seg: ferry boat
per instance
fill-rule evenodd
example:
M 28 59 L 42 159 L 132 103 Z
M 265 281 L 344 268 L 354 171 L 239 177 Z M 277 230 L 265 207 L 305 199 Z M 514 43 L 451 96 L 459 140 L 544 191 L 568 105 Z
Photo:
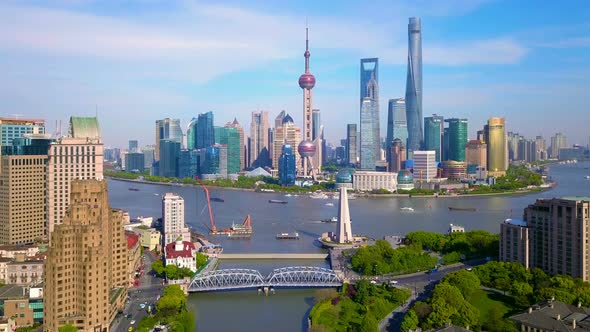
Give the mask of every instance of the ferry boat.
M 272 200 L 268 200 L 268 203 L 285 204 L 286 204 L 289 202 L 281 200 L 271 199 Z
M 288 193 L 288 194 L 285 195 L 285 197 L 292 197 L 293 195 Z
M 225 202 L 224 199 L 215 197 L 213 197 L 209 199 L 212 201 L 217 202 Z
M 137 188 L 128 188 L 129 191 L 139 191 L 139 189 Z
M 324 193 L 317 191 L 319 192 L 315 192 L 309 196 L 311 197 L 309 198 L 318 199 L 326 199 L 330 198 Z
M 299 239 L 299 235 L 296 231 L 295 233 L 281 233 L 276 235 L 276 239 L 281 240 L 293 240 L 293 239 L 297 240 Z
M 587 175 L 583 178 L 587 179 L 590 179 L 590 175 Z
M 411 207 L 403 207 L 399 210 L 404 211 L 414 212 L 414 209 Z
M 328 223 L 334 223 L 338 222 L 338 218 L 336 217 L 331 217 L 333 218 L 326 219 L 322 219 L 321 222 Z
M 329 202 L 324 205 L 326 206 L 334 206 L 334 203 L 330 202 Z

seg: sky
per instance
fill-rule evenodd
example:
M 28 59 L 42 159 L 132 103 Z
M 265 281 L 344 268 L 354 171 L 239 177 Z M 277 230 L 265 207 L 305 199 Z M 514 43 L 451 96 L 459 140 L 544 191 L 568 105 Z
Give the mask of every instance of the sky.
M 283 0 L 250 1 L 92 0 L 1 0 L 0 5 L 0 116 L 42 118 L 47 120 L 49 132 L 56 132 L 55 122 L 61 120 L 64 134 L 70 116 L 98 116 L 106 146 L 126 147 L 128 139 L 139 139 L 140 145 L 155 144 L 155 120 L 168 117 L 181 119 L 184 131 L 189 120 L 201 113 L 213 111 L 216 125 L 221 126 L 235 117 L 249 134 L 251 111 L 268 110 L 271 121 L 284 109 L 300 124 L 302 119 L 303 100 L 297 77 L 304 71 L 305 27 L 310 29 L 311 72 L 315 75 L 314 108 L 321 109 L 326 138 L 336 146 L 345 135 L 346 123 L 359 123 L 360 58 L 379 57 L 380 112 L 381 136 L 386 136 L 387 99 L 404 97 L 407 71 L 407 26 L 409 17 L 421 16 L 423 47 L 423 114 L 467 118 L 471 138 L 490 116 L 505 116 L 508 129 L 530 138 L 541 134 L 547 139 L 556 132 L 566 132 L 569 144 L 588 144 L 590 115 L 590 5 L 588 1 L 415 0 L 411 1 Z

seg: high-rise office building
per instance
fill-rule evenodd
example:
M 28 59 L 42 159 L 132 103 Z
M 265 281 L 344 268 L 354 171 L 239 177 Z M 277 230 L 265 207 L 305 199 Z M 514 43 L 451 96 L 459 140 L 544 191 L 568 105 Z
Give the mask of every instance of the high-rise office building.
M 143 153 L 144 157 L 144 169 L 149 169 L 151 168 L 154 161 L 155 155 L 155 145 L 148 145 L 141 148 L 141 152 Z
M 388 160 L 389 168 L 389 172 L 394 172 L 396 173 L 400 171 L 405 168 L 406 153 L 405 148 L 403 144 L 401 139 L 395 138 L 390 148 L 390 159 Z
M 302 139 L 297 148 L 298 154 L 301 158 L 302 167 L 301 171 L 303 176 L 310 176 L 315 180 L 315 176 L 321 168 L 321 157 L 322 141 L 321 137 L 313 138 L 314 121 L 313 112 L 313 94 L 312 90 L 316 82 L 314 75 L 310 71 L 309 61 L 310 59 L 308 30 L 306 27 L 306 50 L 304 54 L 305 62 L 305 72 L 299 78 L 298 82 L 300 87 L 303 91 L 303 120 Z
M 10 145 L 2 146 L 1 154 L 0 185 L 0 244 L 8 245 L 19 244 L 29 244 L 46 237 L 46 216 L 47 212 L 46 191 L 46 171 L 48 156 L 48 152 L 51 140 L 41 135 L 37 135 L 41 137 L 13 138 Z
M 160 160 L 160 140 L 169 140 L 177 142 L 182 144 L 183 139 L 183 135 L 182 130 L 180 126 L 180 119 L 175 119 L 166 118 L 164 119 L 156 121 L 156 139 L 155 160 L 158 161 Z
M 250 135 L 250 157 L 251 167 L 263 167 L 270 166 L 270 155 L 268 143 L 268 129 L 269 127 L 268 112 L 264 111 L 252 112 L 252 117 Z
M 444 127 L 444 117 L 434 114 L 430 117 L 424 117 L 424 150 L 434 150 L 436 157 L 436 161 L 439 162 L 443 160 L 442 152 L 442 148 Z
M 184 200 L 180 195 L 173 193 L 166 193 L 162 199 L 162 210 L 163 236 L 164 244 L 168 244 L 174 242 L 180 238 L 184 241 L 190 241 L 190 232 L 185 223 L 185 204 Z
M 449 124 L 447 133 L 448 137 L 448 149 L 447 154 L 444 158 L 444 160 L 449 160 L 462 162 L 465 161 L 465 147 L 467 143 L 468 139 L 468 132 L 467 119 L 462 119 L 453 118 L 444 120 Z
M 7 118 L 0 118 L 0 146 L 7 146 L 12 145 L 13 139 L 22 137 L 26 134 L 45 134 L 45 121 L 38 119 Z
M 547 159 L 547 148 L 545 139 L 541 136 L 536 136 L 535 141 L 535 146 L 536 160 L 543 160 Z
M 321 116 L 320 109 L 313 109 L 312 114 L 313 121 L 312 134 L 312 139 L 315 140 L 318 136 L 320 132 L 321 120 Z
M 203 178 L 214 180 L 219 177 L 223 178 L 227 178 L 228 173 L 227 168 L 227 145 L 215 144 L 211 146 L 200 150 L 200 172 Z
M 406 93 L 405 99 L 406 105 L 406 113 L 408 133 L 408 140 L 407 147 L 409 154 L 420 149 L 422 145 L 423 136 L 422 119 L 423 115 L 422 100 L 422 54 L 421 31 L 421 18 L 413 17 L 409 19 L 408 30 L 408 63 L 407 70 Z
M 487 170 L 493 174 L 491 175 L 504 175 L 508 165 L 507 156 L 508 158 L 507 144 L 505 126 L 505 119 L 502 117 L 492 117 L 488 119 L 488 123 L 484 129 L 484 140 L 487 145 Z
M 104 147 L 101 141 L 99 124 L 97 117 L 70 117 L 69 136 L 59 138 L 50 145 L 47 168 L 47 179 L 48 235 L 53 231 L 54 225 L 62 220 L 69 203 L 71 181 L 75 179 L 94 179 L 103 180 L 103 155 Z
M 367 97 L 363 102 L 361 110 L 360 125 L 360 168 L 364 170 L 375 170 L 375 164 L 380 158 L 381 145 L 379 137 L 378 116 L 378 109 L 376 100 Z
M 178 163 L 180 155 L 181 146 L 179 142 L 174 141 L 170 140 L 161 140 L 160 145 L 159 176 L 166 177 L 176 177 L 178 174 Z
M 378 74 L 378 58 L 361 59 L 361 89 L 364 88 L 361 92 L 360 129 L 360 168 L 366 170 L 374 170 L 376 161 L 380 160 L 381 146 L 379 116 L 379 97 Z
M 356 165 L 357 161 L 357 124 L 347 124 L 347 133 L 346 144 L 345 148 L 346 161 L 348 165 Z
M 196 139 L 198 127 L 198 118 L 193 117 L 187 126 L 186 134 L 187 140 L 187 149 L 190 150 L 196 149 Z
M 394 139 L 399 138 L 405 147 L 407 145 L 408 134 L 406 118 L 405 98 L 399 98 L 397 99 L 390 99 L 388 105 L 388 120 L 387 124 L 386 147 L 386 151 L 389 151 Z M 389 160 L 391 156 L 387 155 L 387 160 Z
M 67 212 L 51 234 L 51 242 L 47 251 L 44 269 L 44 331 L 59 332 L 59 327 L 70 324 L 80 331 L 110 331 L 110 324 L 118 313 L 123 308 L 127 297 L 128 277 L 128 263 L 127 242 L 123 226 L 123 211 L 111 209 L 108 200 L 107 182 L 96 180 L 72 180 L 71 184 L 70 205 Z
M 240 136 L 237 129 L 233 127 L 214 127 L 215 135 L 215 144 L 225 145 L 227 149 L 227 170 L 228 174 L 237 174 L 240 170 Z
M 128 143 L 128 152 L 131 153 L 139 152 L 138 145 L 138 141 L 136 140 L 129 140 Z
M 588 241 L 590 241 L 590 198 L 584 197 L 563 197 L 565 198 L 539 199 L 533 204 L 528 206 L 524 212 L 524 220 L 530 229 L 530 268 L 539 268 L 552 275 L 557 274 L 566 274 L 576 278 L 580 278 L 586 281 L 590 281 L 590 257 L 588 253 Z
M 289 144 L 283 144 L 282 151 L 279 160 L 279 180 L 281 185 L 286 186 L 290 186 L 295 184 L 297 174 L 296 169 L 296 156 L 291 145 Z
M 282 126 L 282 121 L 286 115 L 286 111 L 282 110 L 277 116 L 274 121 L 274 126 L 273 128 L 269 128 L 269 133 L 268 137 L 270 150 L 269 151 L 271 161 L 272 163 L 275 158 L 280 158 L 280 154 L 279 156 L 275 156 L 274 153 L 274 129 Z
M 283 119 L 283 124 L 279 127 L 275 128 L 274 155 L 278 156 L 282 155 L 283 145 L 286 144 L 290 145 L 291 147 L 298 146 L 299 142 L 301 142 L 301 137 L 302 133 L 300 128 L 296 126 L 291 116 L 287 114 Z M 301 161 L 301 157 L 298 150 L 293 152 L 295 156 L 297 165 L 300 165 Z M 275 158 L 273 161 L 273 168 L 278 170 L 279 164 L 279 158 Z
M 143 173 L 145 169 L 145 163 L 144 154 L 139 152 L 132 152 L 134 153 L 129 153 L 125 154 L 125 170 L 129 172 L 134 172 Z
M 178 164 L 178 173 L 177 177 L 181 179 L 185 178 L 189 178 L 193 179 L 200 174 L 200 155 L 199 150 L 194 149 L 192 150 L 181 150 L 180 152 Z
M 564 134 L 560 133 L 556 133 L 555 135 L 551 137 L 550 156 L 550 157 L 554 159 L 558 159 L 559 157 L 559 149 L 568 147 L 567 146 L 567 138 Z
M 413 169 L 414 171 L 414 179 L 423 182 L 429 182 L 436 177 L 437 173 L 436 153 L 432 150 L 426 151 L 418 150 L 420 151 L 414 151 L 413 157 L 414 165 Z
M 469 140 L 465 148 L 465 161 L 468 168 L 469 168 L 469 165 L 473 165 L 485 168 L 487 167 L 487 145 L 479 140 Z
M 515 160 L 519 160 L 519 149 L 518 151 L 519 145 L 519 138 L 522 138 L 521 137 L 518 133 L 508 132 L 507 135 L 508 157 L 509 160 L 511 161 Z
M 239 171 L 240 171 L 246 168 L 245 157 L 245 136 L 243 127 L 240 125 L 236 118 L 234 118 L 234 120 L 235 121 L 226 123 L 225 127 L 228 128 L 235 128 L 238 134 L 240 147 L 239 150 L 240 157 L 239 164 Z
M 215 144 L 214 123 L 214 116 L 212 112 L 203 113 L 198 115 L 197 127 L 195 139 L 195 148 L 200 149 L 208 147 Z

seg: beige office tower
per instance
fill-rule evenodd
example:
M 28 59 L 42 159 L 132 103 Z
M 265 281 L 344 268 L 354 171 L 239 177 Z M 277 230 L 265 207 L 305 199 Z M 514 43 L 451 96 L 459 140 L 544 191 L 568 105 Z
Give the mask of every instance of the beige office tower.
M 527 207 L 524 212 L 524 220 L 530 229 L 531 237 L 530 242 L 531 268 L 537 267 L 550 274 L 566 274 L 576 278 L 580 278 L 586 281 L 590 281 L 590 258 L 589 254 L 590 228 L 590 197 L 565 197 L 564 198 L 538 199 L 535 203 Z
M 70 117 L 70 131 L 68 136 L 57 139 L 49 148 L 47 176 L 48 200 L 48 235 L 54 229 L 54 225 L 61 222 L 67 208 L 70 197 L 69 193 L 71 181 L 75 179 L 103 179 L 103 157 L 104 147 L 101 141 L 99 124 L 96 117 Z
M 486 168 L 487 166 L 487 145 L 483 142 L 479 140 L 469 140 L 465 147 L 465 163 L 468 165 L 475 165 L 480 166 Z
M 71 184 L 70 205 L 64 217 L 51 234 L 51 243 L 48 249 L 44 270 L 44 331 L 58 332 L 60 326 L 72 324 L 80 331 L 93 332 L 97 331 L 106 332 L 110 331 L 110 324 L 119 310 L 122 310 L 127 296 L 128 277 L 127 272 L 127 244 L 123 226 L 123 212 L 111 209 L 108 202 L 107 182 L 103 180 L 72 180 Z
M 252 117 L 250 133 L 250 138 L 251 142 L 250 147 L 250 161 L 252 168 L 270 166 L 270 153 L 268 143 L 269 122 L 268 117 L 268 112 L 264 111 L 252 112 Z
M 508 160 L 507 139 L 505 127 L 505 119 L 501 117 L 490 117 L 484 130 L 485 142 L 487 145 L 487 169 L 490 175 L 501 176 L 505 175 L 508 165 Z
M 45 177 L 47 154 L 43 155 L 4 155 L 1 160 L 0 185 L 0 244 L 30 244 L 45 237 L 46 215 L 46 204 Z
M 272 162 L 273 169 L 278 169 L 279 160 L 282 152 L 282 147 L 285 143 L 290 144 L 293 149 L 293 153 L 295 154 L 296 162 L 297 167 L 300 167 L 301 157 L 299 153 L 296 148 L 301 140 L 301 129 L 295 125 L 293 120 L 291 116 L 287 114 L 283 119 L 281 127 L 275 127 L 274 151 L 274 155 L 278 157 L 273 159 Z

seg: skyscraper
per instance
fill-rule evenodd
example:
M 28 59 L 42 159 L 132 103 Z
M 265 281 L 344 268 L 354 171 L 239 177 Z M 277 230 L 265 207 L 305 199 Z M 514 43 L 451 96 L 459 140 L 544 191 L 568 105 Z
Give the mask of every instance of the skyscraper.
M 296 126 L 291 116 L 287 114 L 283 119 L 283 124 L 279 127 L 275 128 L 274 155 L 277 156 L 281 156 L 284 144 L 287 144 L 293 147 L 298 145 L 298 142 L 301 142 L 301 129 Z M 294 151 L 295 158 L 298 166 L 301 161 L 301 157 L 298 152 L 299 151 Z M 272 165 L 274 169 L 278 169 L 280 157 L 273 160 L 273 165 Z
M 180 154 L 181 147 L 179 142 L 171 140 L 160 140 L 160 151 L 159 172 L 158 176 L 169 177 L 174 177 L 178 176 L 178 165 Z
M 422 54 L 421 31 L 421 18 L 413 17 L 409 19 L 408 30 L 408 62 L 407 71 L 406 94 L 405 103 L 406 101 L 406 113 L 408 133 L 408 145 L 407 147 L 409 154 L 420 149 L 423 139 L 422 116 L 423 112 L 422 105 Z
M 356 165 L 357 161 L 357 124 L 347 124 L 347 134 L 345 150 L 346 160 L 348 165 Z
M 70 117 L 69 136 L 60 138 L 50 145 L 47 169 L 47 176 L 48 236 L 56 223 L 61 222 L 69 203 L 71 181 L 75 179 L 103 179 L 103 155 L 104 147 L 101 141 L 99 124 L 97 117 Z
M 465 148 L 465 161 L 469 170 L 470 165 L 479 166 L 485 168 L 487 167 L 487 145 L 479 140 L 469 140 Z
M 362 109 L 363 101 L 365 97 L 370 97 L 378 100 L 378 90 L 376 95 L 369 95 L 368 87 L 372 79 L 378 84 L 379 73 L 378 68 L 378 58 L 365 58 L 360 60 L 360 104 Z
M 240 158 L 239 169 L 240 171 L 246 168 L 245 157 L 245 136 L 243 127 L 240 125 L 236 118 L 234 118 L 234 120 L 235 121 L 226 123 L 225 127 L 228 128 L 234 128 L 237 130 L 239 138 L 240 150 L 239 148 Z
M 404 147 L 407 145 L 408 134 L 406 118 L 405 98 L 399 98 L 397 99 L 390 99 L 388 105 L 388 116 L 387 129 L 386 142 L 387 160 L 391 160 L 389 154 L 391 145 L 396 138 L 400 139 Z
M 138 141 L 136 140 L 129 140 L 128 143 L 128 153 L 132 153 L 139 152 L 138 145 Z
M 215 135 L 215 143 L 217 144 L 226 145 L 227 149 L 227 170 L 228 174 L 237 174 L 240 170 L 240 137 L 237 129 L 232 127 L 214 127 Z
M 395 138 L 390 148 L 390 159 L 388 160 L 389 168 L 389 172 L 399 172 L 405 168 L 406 153 L 405 148 L 400 138 Z
M 270 155 L 268 143 L 268 129 L 269 127 L 268 112 L 264 111 L 252 112 L 252 117 L 250 135 L 250 158 L 251 166 L 255 168 L 258 167 L 263 167 L 270 166 Z
M 299 78 L 298 84 L 303 91 L 303 138 L 297 149 L 302 161 L 302 166 L 303 175 L 307 176 L 311 175 L 313 179 L 321 167 L 321 158 L 312 159 L 317 152 L 321 155 L 321 138 L 314 140 L 313 135 L 313 130 L 314 126 L 313 119 L 313 94 L 312 90 L 316 82 L 314 75 L 310 71 L 309 62 L 310 58 L 308 34 L 308 30 L 306 27 L 306 50 L 304 54 L 305 62 L 305 72 Z M 313 161 L 317 161 L 314 165 Z
M 205 148 L 214 144 L 215 144 L 214 127 L 214 116 L 212 112 L 203 113 L 198 115 L 197 129 L 195 143 L 195 148 L 200 149 Z
M 487 145 L 487 167 L 488 171 L 496 175 L 504 175 L 507 168 L 507 159 L 508 155 L 507 150 L 507 144 L 505 126 L 505 119 L 502 117 L 491 117 L 484 129 L 484 138 Z
M 189 123 L 187 127 L 186 135 L 187 137 L 187 149 L 190 150 L 196 149 L 196 139 L 197 131 L 198 119 L 193 117 Z
M 286 115 L 286 111 L 282 110 L 277 116 L 274 121 L 274 126 L 273 128 L 269 128 L 269 142 L 268 146 L 271 148 L 269 150 L 271 162 L 274 164 L 274 159 L 276 158 L 280 158 L 280 155 L 276 156 L 274 154 L 274 132 L 276 128 L 282 127 L 282 121 Z
M 190 233 L 185 224 L 185 204 L 184 200 L 180 195 L 173 193 L 166 193 L 162 198 L 162 220 L 164 244 L 175 242 L 177 239 L 182 238 L 183 241 L 190 241 Z
M 361 169 L 368 170 L 375 170 L 375 162 L 381 159 L 381 141 L 379 133 L 379 88 L 375 74 L 377 69 L 377 62 L 375 62 L 375 70 L 372 74 L 371 79 L 367 82 L 365 96 L 361 104 L 361 114 L 360 118 L 361 124 Z M 363 73 L 363 60 L 361 60 L 361 73 Z M 363 80 L 363 76 L 361 76 L 361 85 Z
M 156 140 L 155 159 L 156 161 L 160 160 L 160 140 L 164 140 L 163 139 L 175 141 L 182 145 L 183 138 L 183 134 L 180 125 L 180 119 L 175 119 L 166 118 L 164 119 L 156 121 Z
M 312 140 L 315 140 L 318 136 L 320 132 L 321 120 L 321 116 L 320 109 L 313 109 L 312 114 L 313 121 L 312 136 Z
M 0 185 L 0 244 L 8 245 L 21 244 L 29 244 L 46 237 L 46 216 L 47 212 L 46 191 L 46 169 L 48 157 L 48 152 L 51 140 L 39 134 L 37 138 L 13 138 L 10 145 L 2 146 L 1 154 Z
M 556 133 L 555 135 L 551 137 L 550 156 L 551 158 L 555 159 L 559 158 L 559 149 L 567 147 L 567 139 L 565 135 L 561 133 Z
M 467 119 L 461 119 L 454 118 L 450 119 L 445 120 L 449 125 L 447 133 L 448 137 L 448 149 L 447 154 L 444 158 L 444 160 L 449 160 L 462 162 L 465 161 L 465 147 L 467 143 L 468 139 L 467 138 L 468 134 Z
M 430 150 L 428 151 L 415 151 L 413 156 L 414 160 L 414 179 L 425 182 L 429 182 L 436 177 L 437 170 L 435 156 L 435 151 Z
M 289 144 L 284 144 L 282 148 L 282 152 L 280 156 L 278 165 L 279 173 L 279 180 L 281 185 L 286 186 L 294 185 L 297 176 L 296 171 L 296 156 L 291 145 Z
M 144 169 L 149 169 L 151 168 L 154 161 L 155 147 L 154 145 L 147 145 L 141 149 L 141 151 L 144 155 Z
M 442 140 L 444 128 L 444 121 L 443 117 L 433 114 L 433 116 L 424 118 L 424 150 L 434 150 L 436 156 L 435 158 L 437 162 L 442 161 L 442 144 Z
M 67 212 L 51 234 L 51 242 L 48 248 L 44 269 L 44 331 L 57 332 L 62 325 L 71 324 L 81 331 L 110 331 L 110 325 L 117 312 L 123 309 L 127 297 L 128 277 L 128 247 L 123 225 L 123 211 L 112 209 L 109 204 L 108 197 L 107 182 L 96 180 L 72 180 L 71 185 L 70 205 Z

